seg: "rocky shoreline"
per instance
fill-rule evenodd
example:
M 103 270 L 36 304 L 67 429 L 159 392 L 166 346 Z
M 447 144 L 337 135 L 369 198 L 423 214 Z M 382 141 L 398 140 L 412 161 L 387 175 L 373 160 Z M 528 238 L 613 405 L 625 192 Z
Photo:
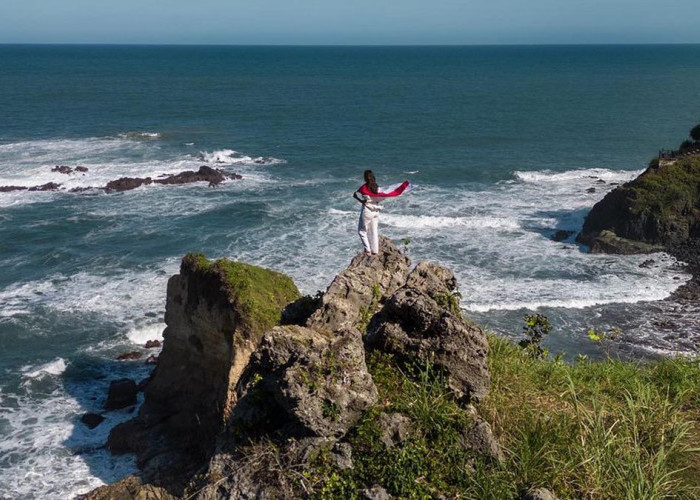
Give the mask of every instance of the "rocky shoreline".
M 124 177 L 110 181 L 105 186 L 97 187 L 80 187 L 72 188 L 67 192 L 75 193 L 98 190 L 104 191 L 108 193 L 128 191 L 144 185 L 158 184 L 163 185 L 175 185 L 199 182 L 207 182 L 210 187 L 216 187 L 226 180 L 238 180 L 243 177 L 236 173 L 228 173 L 221 169 L 216 169 L 203 165 L 196 171 L 184 171 L 177 174 L 164 174 L 154 179 L 150 177 L 142 178 Z M 60 191 L 62 184 L 53 182 L 49 182 L 42 185 L 32 186 L 18 186 L 10 185 L 0 186 L 0 193 L 23 191 L 33 192 L 38 191 Z M 50 171 L 68 175 L 79 173 L 83 175 L 89 171 L 87 167 L 79 166 L 73 167 L 62 165 L 57 165 Z
M 423 261 L 411 270 L 410 261 L 388 240 L 383 238 L 378 257 L 355 256 L 320 297 L 300 297 L 292 281 L 279 273 L 221 259 L 212 263 L 199 254 L 184 257 L 180 273 L 169 280 L 163 349 L 154 372 L 145 385 L 145 401 L 135 418 L 112 429 L 107 445 L 112 453 L 135 453 L 141 473 L 84 495 L 83 500 L 166 498 L 193 498 L 204 500 L 229 498 L 254 499 L 293 498 L 304 497 L 305 475 L 319 455 L 327 456 L 337 468 L 353 467 L 353 449 L 347 438 L 367 415 L 374 415 L 384 446 L 392 447 L 408 438 L 413 424 L 407 415 L 392 411 L 379 397 L 368 363 L 369 356 L 384 356 L 409 370 L 426 365 L 440 375 L 453 399 L 467 414 L 461 438 L 464 456 L 485 456 L 502 461 L 503 453 L 487 422 L 479 416 L 474 405 L 488 394 L 491 381 L 487 364 L 488 343 L 482 329 L 466 320 L 459 311 L 456 279 L 449 269 Z M 382 484 L 367 484 L 363 498 L 390 498 Z

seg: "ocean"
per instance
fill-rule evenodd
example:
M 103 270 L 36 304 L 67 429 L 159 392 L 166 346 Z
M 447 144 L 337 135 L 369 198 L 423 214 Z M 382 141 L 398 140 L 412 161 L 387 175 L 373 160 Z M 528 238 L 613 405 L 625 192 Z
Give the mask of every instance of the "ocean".
M 290 274 L 304 294 L 323 290 L 361 247 L 357 232 L 358 204 L 352 198 L 366 168 L 374 170 L 381 185 L 409 179 L 416 189 L 386 203 L 379 230 L 406 250 L 413 261 L 432 260 L 451 267 L 459 280 L 464 314 L 493 332 L 516 339 L 521 336 L 524 314 L 546 313 L 553 327 L 545 346 L 553 352 L 600 357 L 600 349 L 587 338 L 587 328 L 623 330 L 612 355 L 641 357 L 698 352 L 698 311 L 665 299 L 690 278 L 669 255 L 637 256 L 590 255 L 573 241 L 588 210 L 613 187 L 638 175 L 660 148 L 675 148 L 700 119 L 700 46 L 353 47 L 65 46 L 4 46 L 0 47 L 0 186 L 34 186 L 52 182 L 62 184 L 59 192 L 0 191 L 0 499 L 65 499 L 135 471 L 132 457 L 113 457 L 102 447 L 111 426 L 134 416 L 126 411 L 109 412 L 99 427 L 89 431 L 78 419 L 86 412 L 101 412 L 110 380 L 127 376 L 141 381 L 150 372 L 144 342 L 161 338 L 167 279 L 178 271 L 180 257 L 191 251 L 250 262 Z M 145 186 L 121 194 L 94 189 L 122 176 L 145 177 L 198 169 L 203 164 L 243 176 L 219 185 Z M 116 361 L 116 356 L 132 350 L 144 353 L 141 361 Z M 51 172 L 55 165 L 87 167 L 87 172 Z M 562 242 L 551 240 L 558 229 L 573 232 Z

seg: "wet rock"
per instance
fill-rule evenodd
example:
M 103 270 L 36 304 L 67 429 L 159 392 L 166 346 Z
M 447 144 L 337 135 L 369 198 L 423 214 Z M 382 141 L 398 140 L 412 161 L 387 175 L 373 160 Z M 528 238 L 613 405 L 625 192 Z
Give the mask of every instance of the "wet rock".
M 82 166 L 76 166 L 75 169 L 75 171 L 79 172 L 84 173 L 88 172 L 90 170 L 86 167 Z
M 602 179 L 598 179 L 596 182 L 596 184 L 607 184 L 605 183 L 607 182 Z
M 93 429 L 105 420 L 105 417 L 99 414 L 93 413 L 85 413 L 80 419 L 82 423 L 86 425 L 89 429 Z
M 61 166 L 57 165 L 51 169 L 51 172 L 56 172 L 64 174 L 70 174 L 74 171 L 71 167 L 67 166 Z
M 596 188 L 595 187 L 591 187 L 587 189 L 586 188 L 586 193 L 594 193 L 596 192 Z
M 399 289 L 389 298 L 381 312 L 373 317 L 368 326 L 366 340 L 369 346 L 394 354 L 402 358 L 429 362 L 446 372 L 449 387 L 466 403 L 471 399 L 479 400 L 487 394 L 490 386 L 490 377 L 486 362 L 488 346 L 484 332 L 477 326 L 465 320 L 459 311 L 458 298 L 455 294 L 455 284 L 450 270 L 433 264 L 419 264 L 407 279 L 406 285 Z
M 477 417 L 463 435 L 461 444 L 466 449 L 472 450 L 481 455 L 486 456 L 497 461 L 502 462 L 505 458 L 501 447 L 493 434 L 491 427 L 484 419 Z
M 197 172 L 191 171 L 186 171 L 161 179 L 157 179 L 153 182 L 160 184 L 169 185 L 190 183 L 195 182 L 207 182 L 211 185 L 217 185 L 224 181 L 226 178 L 222 172 L 207 166 L 201 166 Z
M 9 185 L 11 186 L 0 186 L 0 192 L 9 192 L 16 191 L 27 190 L 28 188 L 24 186 L 13 186 Z
M 159 357 L 156 355 L 150 355 L 146 358 L 145 363 L 148 364 L 157 364 L 158 360 Z
M 378 423 L 381 430 L 380 441 L 390 448 L 402 443 L 410 436 L 412 429 L 410 418 L 400 413 L 382 413 L 378 418 Z
M 60 188 L 60 184 L 59 184 L 51 182 L 38 186 L 34 186 L 29 188 L 28 191 L 54 191 L 59 189 Z
M 121 361 L 128 360 L 136 360 L 141 358 L 142 356 L 143 355 L 139 352 L 135 351 L 130 351 L 132 352 L 126 352 L 118 355 L 116 359 Z
M 137 402 L 137 395 L 138 389 L 136 383 L 131 379 L 125 378 L 110 382 L 108 397 L 105 405 L 105 409 L 110 410 L 120 409 L 135 405 Z
M 529 489 L 520 496 L 520 500 L 558 500 L 558 498 L 549 490 L 545 488 Z
M 104 188 L 106 192 L 121 192 L 129 190 L 135 189 L 143 185 L 150 185 L 153 181 L 150 177 L 144 178 L 138 178 L 122 177 L 122 178 L 108 182 Z
M 410 260 L 402 254 L 394 244 L 386 238 L 381 238 L 379 254 L 375 256 L 356 255 L 347 268 L 337 275 L 321 298 L 321 305 L 311 316 L 305 326 L 332 331 L 362 327 L 363 316 L 369 316 L 382 302 L 405 282 L 410 264 Z
M 148 340 L 145 344 L 145 348 L 149 348 L 147 349 L 153 348 L 157 348 L 161 347 L 162 344 L 160 340 Z
M 290 325 L 275 328 L 264 335 L 260 348 L 251 361 L 248 378 L 239 407 L 235 408 L 232 420 L 237 427 L 250 427 L 265 421 L 280 421 L 287 427 L 286 434 L 338 438 L 345 434 L 364 412 L 377 401 L 377 390 L 366 367 L 364 347 L 360 333 L 356 331 L 347 331 L 334 335 L 320 332 L 304 327 Z M 268 405 L 262 405 L 260 401 L 268 401 Z
M 563 230 L 557 230 L 551 237 L 552 240 L 556 242 L 560 242 L 565 240 L 567 239 L 574 234 L 575 234 L 575 231 Z
M 390 500 L 392 497 L 384 488 L 379 485 L 375 484 L 371 488 L 362 490 L 361 493 L 363 498 L 367 500 Z
M 655 264 L 655 260 L 653 259 L 648 259 L 644 261 L 638 266 L 641 268 L 650 268 Z

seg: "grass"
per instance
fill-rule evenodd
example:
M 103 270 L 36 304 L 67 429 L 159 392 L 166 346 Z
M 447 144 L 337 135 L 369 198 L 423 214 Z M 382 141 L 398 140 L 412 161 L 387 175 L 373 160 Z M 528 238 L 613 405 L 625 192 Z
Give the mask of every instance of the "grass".
M 675 164 L 648 170 L 641 176 L 633 181 L 619 188 L 629 193 L 631 198 L 631 211 L 636 214 L 648 214 L 664 218 L 679 216 L 695 207 L 695 202 L 700 196 L 700 158 L 696 156 L 680 158 Z
M 346 438 L 353 448 L 354 469 L 339 470 L 327 454 L 321 454 L 303 477 L 305 496 L 322 499 L 359 497 L 359 491 L 378 483 L 396 498 L 417 499 L 435 498 L 513 500 L 525 489 L 543 486 L 555 492 L 560 499 L 613 500 L 700 499 L 700 429 L 694 421 L 700 411 L 700 361 L 680 358 L 644 363 L 614 361 L 565 363 L 558 359 L 535 359 L 507 340 L 491 336 L 489 362 L 493 383 L 489 397 L 478 406 L 479 413 L 490 422 L 504 449 L 507 459 L 501 464 L 461 447 L 459 439 L 473 418 L 468 410 L 458 406 L 442 375 L 428 365 L 402 365 L 388 355 L 376 352 L 368 355 L 368 365 L 380 393 L 380 404 L 367 413 Z M 414 431 L 406 441 L 390 448 L 381 443 L 378 416 L 383 412 L 398 412 L 410 417 Z
M 203 254 L 189 253 L 183 258 L 182 269 L 189 269 L 205 276 L 219 280 L 221 288 L 228 296 L 231 303 L 241 311 L 241 318 L 247 328 L 256 333 L 261 334 L 265 331 L 280 323 L 282 310 L 287 304 L 300 297 L 300 293 L 291 279 L 285 275 L 271 270 L 223 258 L 213 261 L 208 260 Z

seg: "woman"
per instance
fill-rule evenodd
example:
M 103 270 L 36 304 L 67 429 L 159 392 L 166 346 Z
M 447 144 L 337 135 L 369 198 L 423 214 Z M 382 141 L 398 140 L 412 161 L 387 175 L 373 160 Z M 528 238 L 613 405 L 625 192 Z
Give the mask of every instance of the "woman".
M 378 236 L 378 221 L 379 213 L 382 209 L 379 196 L 371 196 L 374 195 L 379 195 L 379 188 L 376 182 L 374 173 L 370 170 L 364 170 L 364 177 L 365 183 L 352 196 L 362 204 L 358 226 L 358 232 L 364 248 L 364 255 L 374 255 L 378 254 L 379 243 Z
M 380 203 L 383 198 L 398 196 L 411 190 L 412 186 L 408 181 L 386 187 L 380 187 L 377 185 L 374 173 L 370 170 L 364 170 L 364 177 L 365 182 L 352 196 L 363 205 L 360 214 L 358 226 L 358 232 L 364 248 L 365 255 L 378 255 L 379 247 L 378 222 L 379 213 L 383 208 Z

